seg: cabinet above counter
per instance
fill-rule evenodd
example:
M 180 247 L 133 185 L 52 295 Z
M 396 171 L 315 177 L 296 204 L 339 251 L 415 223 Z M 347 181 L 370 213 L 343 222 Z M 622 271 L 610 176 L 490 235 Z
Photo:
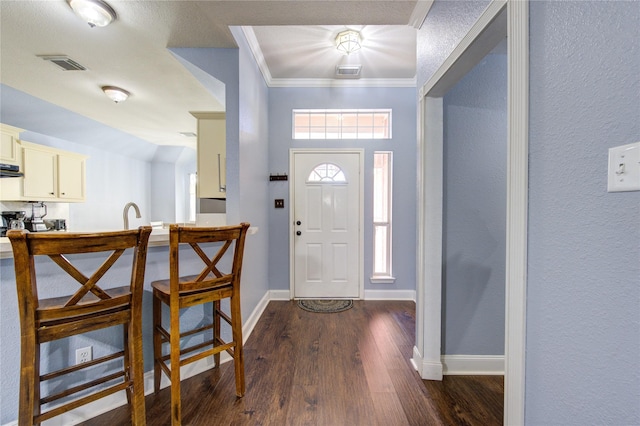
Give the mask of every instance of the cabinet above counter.
M 20 170 L 24 175 L 23 177 L 6 178 L 0 179 L 0 201 L 36 201 L 59 202 L 85 202 L 85 196 L 86 156 L 24 141 L 13 139 L 13 143 Z
M 226 199 L 226 114 L 223 112 L 190 112 L 197 120 L 197 198 Z

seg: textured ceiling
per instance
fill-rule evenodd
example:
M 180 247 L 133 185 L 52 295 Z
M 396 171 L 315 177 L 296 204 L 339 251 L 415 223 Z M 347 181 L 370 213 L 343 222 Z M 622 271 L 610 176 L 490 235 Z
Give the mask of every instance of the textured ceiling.
M 195 121 L 188 111 L 215 111 L 224 109 L 221 103 L 190 74 L 169 51 L 167 47 L 237 47 L 228 26 L 253 26 L 258 49 L 262 50 L 269 73 L 276 79 L 312 79 L 331 78 L 338 63 L 357 61 L 363 65 L 362 78 L 383 79 L 409 79 L 415 77 L 415 29 L 407 26 L 416 5 L 415 1 L 153 1 L 109 1 L 119 17 L 113 24 L 103 28 L 92 28 L 77 18 L 64 0 L 41 1 L 0 1 L 0 79 L 3 84 L 155 144 L 193 145 L 195 141 L 180 136 L 179 132 L 195 132 Z M 348 57 L 338 55 L 331 45 L 337 31 L 345 26 L 361 29 L 364 39 L 363 50 Z M 88 71 L 64 72 L 37 55 L 67 55 L 86 67 Z M 128 101 L 116 105 L 106 98 L 99 88 L 104 85 L 120 86 L 133 93 Z
M 416 51 L 416 29 L 408 26 L 346 25 L 326 25 L 322 26 L 272 26 L 252 27 L 272 77 L 276 79 L 304 78 L 329 79 L 335 77 L 335 66 L 340 65 L 362 65 L 361 79 L 413 79 L 415 75 Z M 352 29 L 360 32 L 362 40 L 361 49 L 349 55 L 344 54 L 336 49 L 335 39 L 337 34 L 347 29 Z

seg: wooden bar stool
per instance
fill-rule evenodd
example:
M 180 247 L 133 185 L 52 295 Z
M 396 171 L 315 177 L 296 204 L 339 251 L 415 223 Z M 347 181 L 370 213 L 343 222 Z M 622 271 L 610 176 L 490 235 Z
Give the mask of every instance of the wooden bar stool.
M 131 407 L 132 425 L 146 425 L 145 412 L 142 343 L 142 298 L 147 248 L 151 228 L 147 226 L 137 230 L 96 233 L 30 233 L 24 230 L 12 230 L 7 233 L 13 249 L 21 328 L 21 360 L 18 422 L 20 426 L 36 424 L 124 389 Z M 124 332 L 124 347 L 121 351 L 84 363 L 41 374 L 40 369 L 40 344 L 116 325 L 122 325 Z M 42 264 L 34 259 L 39 256 L 47 256 L 70 275 L 69 281 L 77 281 L 81 286 L 70 296 L 39 299 L 38 288 L 45 294 L 47 287 L 60 286 L 65 280 L 44 280 L 44 273 L 37 274 Z M 102 376 L 92 370 L 87 373 L 93 376 L 81 384 L 45 396 L 41 396 L 41 383 L 53 379 L 58 379 L 75 372 L 122 358 L 122 368 L 114 372 L 110 369 Z M 126 249 L 133 249 L 132 262 L 126 269 L 126 285 L 117 287 L 104 276 L 113 265 L 125 262 L 126 257 L 117 262 Z M 106 259 L 89 278 L 76 265 L 94 262 L 97 257 Z M 91 388 L 91 393 L 53 407 L 47 404 Z
M 152 282 L 153 294 L 154 381 L 154 388 L 157 393 L 160 388 L 162 370 L 171 381 L 171 420 L 173 426 L 181 424 L 180 376 L 180 367 L 207 357 L 213 355 L 216 367 L 220 366 L 220 353 L 225 350 L 232 356 L 235 370 L 236 396 L 243 397 L 245 390 L 240 293 L 240 281 L 245 239 L 249 224 L 243 223 L 239 225 L 214 228 L 170 226 L 170 276 L 168 280 Z M 180 332 L 180 309 L 212 302 L 213 323 L 201 325 L 194 329 Z M 204 268 L 195 275 L 184 276 L 184 271 L 180 270 L 180 245 L 190 246 L 204 263 Z M 218 263 L 233 245 L 230 272 L 223 273 Z M 204 342 L 187 347 L 181 348 L 181 338 L 201 334 Z M 222 319 L 231 325 L 232 341 L 224 342 L 220 334 Z M 170 317 L 170 329 L 166 330 L 162 325 L 162 303 L 169 307 Z M 200 245 L 206 243 L 217 243 L 217 252 L 213 257 L 209 257 Z M 230 315 L 221 310 L 220 300 L 230 298 Z M 161 346 L 165 343 L 169 343 L 169 354 L 163 355 Z

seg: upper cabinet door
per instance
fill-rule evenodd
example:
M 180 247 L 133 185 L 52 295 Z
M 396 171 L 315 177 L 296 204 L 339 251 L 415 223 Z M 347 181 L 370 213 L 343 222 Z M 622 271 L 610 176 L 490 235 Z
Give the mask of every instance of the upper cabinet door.
M 57 153 L 46 150 L 42 150 L 25 147 L 23 149 L 24 171 L 24 197 L 33 201 L 39 201 L 55 199 L 57 195 Z
M 207 198 L 226 199 L 226 117 L 224 112 L 192 112 L 191 114 L 198 119 L 197 154 L 197 192 L 198 198 Z
M 61 200 L 70 201 L 84 201 L 85 197 L 85 158 L 80 156 L 60 153 L 58 156 L 58 196 Z
M 8 125 L 0 124 L 1 137 L 0 150 L 0 163 L 6 164 L 19 165 L 21 160 L 20 155 L 18 144 L 19 133 L 23 130 Z

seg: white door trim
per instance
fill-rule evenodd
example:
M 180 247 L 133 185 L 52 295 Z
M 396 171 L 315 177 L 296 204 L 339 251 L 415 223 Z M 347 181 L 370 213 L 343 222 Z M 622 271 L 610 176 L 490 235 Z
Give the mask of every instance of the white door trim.
M 358 190 L 360 203 L 359 201 L 358 223 L 359 221 L 358 238 L 359 255 L 358 264 L 359 272 L 358 299 L 364 299 L 364 179 L 365 175 L 364 166 L 364 149 L 355 148 L 333 149 L 311 148 L 291 148 L 289 151 L 289 174 L 291 178 L 289 185 L 289 253 L 290 299 L 294 298 L 295 277 L 294 262 L 294 238 L 295 226 L 294 221 L 295 191 L 294 154 L 301 153 L 324 154 L 335 153 L 343 154 L 350 153 L 359 155 L 360 184 Z
M 441 343 L 442 239 L 443 171 L 442 96 L 482 59 L 498 41 L 507 36 L 508 50 L 508 111 L 507 208 L 506 252 L 504 425 L 524 425 L 527 254 L 528 160 L 529 46 L 529 0 L 493 0 L 478 20 L 431 79 L 419 91 L 418 213 L 416 340 L 413 362 L 423 378 L 442 380 Z

